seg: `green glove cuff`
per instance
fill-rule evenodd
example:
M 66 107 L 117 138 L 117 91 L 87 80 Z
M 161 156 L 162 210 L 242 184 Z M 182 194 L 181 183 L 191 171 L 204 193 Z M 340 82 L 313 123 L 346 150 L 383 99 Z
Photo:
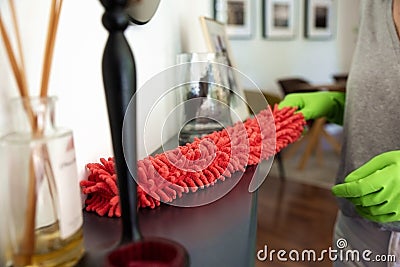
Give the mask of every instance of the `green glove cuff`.
M 329 122 L 335 123 L 341 125 L 343 125 L 344 114 L 345 104 L 345 93 L 341 92 L 326 92 L 333 103 L 331 113 L 326 117 Z

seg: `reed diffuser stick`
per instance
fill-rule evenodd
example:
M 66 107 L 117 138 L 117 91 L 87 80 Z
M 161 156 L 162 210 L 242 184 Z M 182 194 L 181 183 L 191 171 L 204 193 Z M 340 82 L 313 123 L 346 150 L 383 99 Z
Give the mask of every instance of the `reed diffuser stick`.
M 55 38 L 58 26 L 60 11 L 61 13 L 62 1 L 53 0 L 52 3 L 50 12 L 49 25 L 47 35 L 46 47 L 45 47 L 41 88 L 40 93 L 41 98 L 47 97 L 48 89 L 48 85 L 50 74 L 52 60 L 54 48 Z M 22 240 L 22 247 L 27 249 L 27 252 L 30 252 L 30 260 L 27 254 L 24 260 L 29 260 L 31 263 L 35 246 L 31 247 L 32 241 L 35 237 L 35 224 L 31 223 L 35 221 L 36 212 L 35 214 L 36 206 L 32 207 L 29 203 L 33 203 L 36 205 L 36 188 L 30 186 L 35 186 L 34 180 L 35 176 L 30 176 L 33 178 L 29 185 L 28 200 L 28 204 L 33 212 L 27 214 L 27 219 L 25 223 L 26 233 L 27 237 Z M 45 163 L 45 171 L 48 176 L 49 182 L 54 186 L 50 189 L 52 197 L 54 199 L 55 190 L 53 173 L 50 162 Z M 41 137 L 43 134 L 43 129 L 38 129 L 36 120 L 33 121 L 32 130 L 33 134 L 37 137 Z M 43 153 L 48 156 L 48 153 L 46 145 L 43 149 Z M 34 165 L 32 170 L 34 171 Z
M 44 58 L 43 62 L 42 79 L 40 95 L 42 97 L 46 97 L 48 93 L 48 87 L 51 68 L 54 51 L 55 39 L 57 32 L 58 26 L 63 0 L 53 0 L 51 7 L 49 23 L 47 35 L 46 46 Z
M 25 266 L 33 264 L 33 257 L 35 249 L 35 227 L 37 194 L 36 187 L 35 165 L 31 154 L 29 165 L 29 177 L 27 197 L 27 203 L 26 218 L 21 242 L 20 253 L 14 256 L 14 266 Z M 30 95 L 28 90 L 22 45 L 16 12 L 13 0 L 10 0 L 10 7 L 12 14 L 13 24 L 18 46 L 20 63 L 18 62 L 5 26 L 0 15 L 0 32 L 2 36 L 13 73 L 15 77 L 21 98 L 28 99 Z M 54 0 L 52 1 L 47 38 L 43 67 L 42 80 L 42 84 L 40 92 L 40 97 L 47 97 L 48 85 L 55 39 L 63 0 Z M 34 138 L 40 138 L 43 134 L 43 129 L 39 129 L 37 119 L 33 112 L 30 102 L 27 99 L 24 104 L 31 125 Z M 51 168 L 46 165 L 45 172 L 50 175 L 50 179 L 54 179 Z M 48 153 L 45 147 L 45 153 Z
M 9 2 L 12 18 L 15 33 L 17 41 L 20 65 L 19 66 L 20 73 L 23 85 L 26 88 L 28 88 L 27 84 L 27 80 L 25 68 L 25 62 L 22 44 L 22 41 L 18 22 L 16 9 L 13 0 L 9 0 Z
M 30 174 L 29 179 L 27 200 L 26 221 L 25 219 L 24 233 L 21 241 L 21 245 L 20 249 L 21 251 L 18 255 L 14 254 L 13 257 L 13 263 L 15 267 L 24 266 L 28 266 L 32 264 L 32 258 L 34 253 L 35 247 L 35 231 L 36 209 L 36 203 L 37 195 L 36 188 L 35 167 L 31 155 L 29 162 L 29 172 Z
M 30 96 L 29 95 L 26 81 L 24 81 L 25 74 L 21 71 L 25 71 L 23 69 L 19 67 L 15 54 L 11 45 L 10 39 L 3 23 L 1 15 L 0 16 L 0 32 L 3 38 L 3 40 L 12 69 L 17 85 L 21 98 L 25 98 Z M 28 116 L 31 123 L 35 121 L 32 110 L 30 107 L 26 107 Z
M 19 68 L 18 66 L 21 81 L 24 89 L 24 93 L 20 95 L 22 96 L 20 97 L 29 97 L 29 88 L 28 88 L 26 72 L 25 66 L 25 62 L 22 44 L 22 40 L 20 32 L 20 29 L 18 21 L 16 9 L 14 4 L 14 0 L 9 0 L 9 4 L 11 12 L 13 25 L 17 42 L 19 57 Z M 34 120 L 32 110 L 29 104 L 28 102 L 26 107 L 31 124 L 33 124 Z
M 36 183 L 34 166 L 32 157 L 30 158 L 29 167 L 29 174 L 30 172 L 29 180 L 27 202 L 26 220 L 25 224 L 23 237 L 21 241 L 21 248 L 22 252 L 20 256 L 14 258 L 15 266 L 23 266 L 31 264 L 35 245 L 35 234 L 36 202 Z M 18 64 L 11 42 L 0 14 L 0 29 L 8 56 L 17 84 L 21 98 L 25 98 L 29 97 L 29 94 L 25 77 L 25 68 Z M 32 109 L 29 103 L 24 107 L 26 108 L 28 117 L 31 123 L 33 131 L 37 131 L 35 120 Z M 14 19 L 14 29 L 18 29 L 18 23 L 16 18 L 13 14 Z M 20 59 L 24 56 L 21 54 Z M 23 53 L 21 48 L 20 53 Z M 15 12 L 15 7 L 14 9 L 13 13 Z M 18 40 L 21 37 L 17 37 Z
M 0 34 L 2 35 L 4 44 L 6 49 L 7 55 L 9 59 L 14 76 L 16 80 L 17 85 L 21 98 L 29 97 L 29 92 L 26 80 L 24 77 L 26 77 L 25 73 L 25 69 L 20 66 L 17 61 L 15 53 L 12 47 L 10 39 L 3 22 L 2 18 L 0 13 Z M 30 122 L 33 124 L 35 120 L 33 114 L 31 107 L 26 106 L 27 112 Z M 17 22 L 16 23 L 17 26 Z
M 29 92 L 28 87 L 26 81 L 24 77 L 26 77 L 25 73 L 25 69 L 21 67 L 20 66 L 17 61 L 15 53 L 12 47 L 10 39 L 5 27 L 0 13 L 0 34 L 2 35 L 4 44 L 6 49 L 7 55 L 9 59 L 14 76 L 16 80 L 17 85 L 21 98 L 24 98 L 29 97 Z M 27 109 L 28 116 L 31 123 L 32 123 L 36 120 L 33 117 L 33 113 L 30 107 L 26 107 Z M 15 21 L 15 24 L 18 25 L 17 21 Z
M 27 89 L 24 84 L 22 77 L 21 71 L 16 58 L 15 53 L 12 47 L 10 39 L 2 19 L 1 14 L 0 17 L 0 32 L 2 36 L 4 44 L 6 49 L 7 55 L 9 59 L 13 73 L 16 80 L 20 95 L 23 97 L 27 97 L 28 93 Z

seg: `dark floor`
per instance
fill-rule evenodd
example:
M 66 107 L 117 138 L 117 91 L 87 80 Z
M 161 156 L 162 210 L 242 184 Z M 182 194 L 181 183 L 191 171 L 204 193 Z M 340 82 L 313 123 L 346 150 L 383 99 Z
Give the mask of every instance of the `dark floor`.
M 277 251 L 282 249 L 288 252 L 295 250 L 301 251 L 307 249 L 315 250 L 317 253 L 324 249 L 328 249 L 331 245 L 333 228 L 337 211 L 336 201 L 329 190 L 324 188 L 307 185 L 291 180 L 287 180 L 283 183 L 279 178 L 273 177 L 268 177 L 258 192 L 258 214 L 257 251 L 264 248 L 266 244 L 270 252 L 273 248 Z M 322 262 L 299 262 L 291 261 L 283 262 L 278 260 L 276 254 L 272 262 L 269 258 L 264 261 L 256 261 L 256 267 L 267 266 L 331 266 L 332 264 L 326 259 Z
M 315 155 L 308 161 L 304 170 L 300 172 L 296 167 L 299 162 L 297 158 L 284 159 L 286 175 L 288 179 L 283 184 L 279 178 L 279 172 L 274 162 L 269 176 L 260 188 L 258 194 L 258 226 L 256 250 L 264 249 L 265 244 L 269 247 L 267 251 L 284 249 L 286 251 L 312 249 L 318 252 L 331 246 L 333 229 L 337 211 L 336 202 L 329 189 L 334 183 L 336 173 L 338 166 L 338 155 L 331 151 L 331 147 L 322 139 L 320 148 L 324 149 L 323 163 L 319 164 L 321 160 L 316 160 Z M 256 267 L 267 266 L 277 267 L 282 266 L 310 267 L 315 266 L 332 266 L 332 263 L 327 260 L 323 262 L 296 262 L 292 261 L 282 262 L 274 258 L 274 260 L 256 261 Z M 260 101 L 259 95 L 252 92 L 245 91 L 246 97 L 256 113 L 265 106 L 265 102 Z M 341 140 L 341 130 L 336 126 L 329 125 L 327 132 Z M 279 99 L 267 99 L 270 104 L 277 102 Z M 301 156 L 304 148 L 300 148 L 299 152 Z

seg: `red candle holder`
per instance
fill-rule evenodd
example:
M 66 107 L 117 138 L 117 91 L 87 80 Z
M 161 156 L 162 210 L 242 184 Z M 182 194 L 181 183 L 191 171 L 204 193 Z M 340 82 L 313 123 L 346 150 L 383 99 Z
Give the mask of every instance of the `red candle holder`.
M 189 267 L 189 258 L 187 253 L 183 246 L 174 241 L 161 238 L 145 238 L 137 242 L 129 243 L 121 246 L 109 254 L 106 259 L 106 266 L 109 267 Z

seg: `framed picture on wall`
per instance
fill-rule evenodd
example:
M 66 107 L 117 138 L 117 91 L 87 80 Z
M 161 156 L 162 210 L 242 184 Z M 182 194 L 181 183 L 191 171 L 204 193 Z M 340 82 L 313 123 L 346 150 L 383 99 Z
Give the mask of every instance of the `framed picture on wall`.
M 250 38 L 252 34 L 252 26 L 251 19 L 252 15 L 251 4 L 251 0 L 214 0 L 214 19 L 223 23 L 226 24 L 226 29 L 228 38 Z
M 278 39 L 292 39 L 295 35 L 295 15 L 294 0 L 263 0 L 263 36 L 267 38 Z
M 201 26 L 208 50 L 211 52 L 221 53 L 225 55 L 229 66 L 235 68 L 236 64 L 232 55 L 230 44 L 228 39 L 227 34 L 226 24 L 220 22 L 214 19 L 201 16 L 200 19 Z M 231 108 L 233 108 L 242 121 L 249 117 L 249 112 L 246 103 L 240 99 L 245 99 L 244 91 L 240 84 L 239 80 L 235 74 L 235 71 L 231 68 L 228 74 L 228 78 L 230 82 L 230 89 L 236 93 L 231 96 Z
M 305 11 L 305 37 L 311 39 L 327 39 L 333 37 L 333 11 L 332 0 L 306 0 Z

